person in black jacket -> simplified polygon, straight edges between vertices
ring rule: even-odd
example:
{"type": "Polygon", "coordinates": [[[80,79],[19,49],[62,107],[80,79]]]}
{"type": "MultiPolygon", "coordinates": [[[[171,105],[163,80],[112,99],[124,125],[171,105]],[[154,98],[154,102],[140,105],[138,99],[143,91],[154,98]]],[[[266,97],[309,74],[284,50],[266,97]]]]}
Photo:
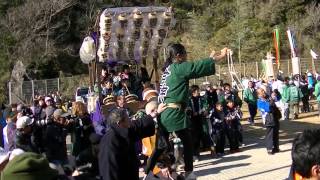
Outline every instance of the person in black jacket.
{"type": "MultiPolygon", "coordinates": [[[[98,158],[99,160],[99,164],[100,174],[104,180],[139,180],[139,162],[136,156],[135,147],[135,143],[143,138],[151,136],[155,133],[155,125],[153,119],[157,116],[157,111],[140,119],[135,120],[130,122],[129,117],[126,110],[122,108],[118,108],[111,111],[108,117],[109,127],[106,131],[106,133],[103,137],[100,144],[100,149],[98,158]]],[[[158,110],[160,114],[166,107],[164,104],[160,104],[158,110]]]]}
{"type": "Polygon", "coordinates": [[[32,133],[32,129],[33,119],[27,116],[23,116],[19,118],[18,119],[16,124],[17,132],[16,130],[15,144],[15,148],[18,148],[26,152],[33,152],[38,153],[37,149],[34,145],[31,140],[32,133]]]}
{"type": "Polygon", "coordinates": [[[45,148],[45,152],[46,156],[49,161],[49,162],[53,163],[57,165],[63,165],[67,164],[67,155],[66,138],[68,131],[66,127],[67,127],[69,123],[70,122],[66,120],[66,117],[70,114],[66,113],[63,113],[62,109],[58,109],[54,111],[53,116],[53,121],[50,121],[48,125],[44,134],[44,138],[45,140],[44,144],[45,148]]]}

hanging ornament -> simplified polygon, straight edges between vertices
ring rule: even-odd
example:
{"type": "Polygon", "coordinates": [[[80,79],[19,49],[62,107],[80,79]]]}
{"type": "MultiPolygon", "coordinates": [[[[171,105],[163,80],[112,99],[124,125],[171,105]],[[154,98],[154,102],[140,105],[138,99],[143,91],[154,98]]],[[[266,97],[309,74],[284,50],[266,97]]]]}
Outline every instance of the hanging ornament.
{"type": "Polygon", "coordinates": [[[167,11],[163,13],[163,23],[164,27],[169,27],[171,24],[172,16],[171,12],[167,11]]]}
{"type": "Polygon", "coordinates": [[[110,13],[108,12],[106,13],[101,15],[100,21],[99,26],[100,24],[100,29],[103,30],[107,31],[111,31],[112,21],[112,17],[110,13]]]}
{"type": "Polygon", "coordinates": [[[133,39],[137,41],[138,40],[139,40],[141,32],[140,29],[135,29],[132,33],[133,39]]]}
{"type": "Polygon", "coordinates": [[[167,34],[167,30],[166,30],[163,28],[162,28],[158,30],[158,34],[160,38],[165,39],[167,34]]]}
{"type": "Polygon", "coordinates": [[[118,20],[120,24],[121,28],[127,28],[128,23],[127,14],[126,13],[122,13],[118,16],[118,20]]]}
{"type": "Polygon", "coordinates": [[[149,24],[151,28],[157,27],[156,26],[158,22],[157,13],[155,12],[150,12],[148,16],[149,20],[149,24]]]}
{"type": "Polygon", "coordinates": [[[116,35],[118,40],[122,40],[124,38],[125,34],[125,32],[123,28],[119,27],[116,29],[116,35]]]}
{"type": "Polygon", "coordinates": [[[135,42],[132,38],[128,37],[126,41],[127,56],[131,62],[132,61],[134,60],[134,54],[135,42]]]}
{"type": "Polygon", "coordinates": [[[140,12],[137,8],[134,12],[133,18],[133,22],[135,29],[135,30],[140,28],[142,25],[143,21],[143,17],[141,11],[140,12]]]}
{"type": "Polygon", "coordinates": [[[142,53],[142,57],[147,57],[149,46],[149,40],[145,39],[142,41],[141,49],[142,53]]]}

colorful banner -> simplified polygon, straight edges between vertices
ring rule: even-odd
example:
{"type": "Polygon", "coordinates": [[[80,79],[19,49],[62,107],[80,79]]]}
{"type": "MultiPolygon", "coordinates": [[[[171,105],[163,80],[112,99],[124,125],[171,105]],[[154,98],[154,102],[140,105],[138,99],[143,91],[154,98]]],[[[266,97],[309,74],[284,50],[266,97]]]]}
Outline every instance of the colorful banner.
{"type": "Polygon", "coordinates": [[[280,46],[279,33],[279,29],[277,28],[273,30],[273,36],[274,46],[276,54],[276,63],[278,66],[279,69],[280,65],[280,46]]]}
{"type": "Polygon", "coordinates": [[[295,37],[293,32],[289,29],[287,31],[287,35],[289,40],[291,52],[292,59],[293,58],[297,57],[297,47],[295,37]]]}

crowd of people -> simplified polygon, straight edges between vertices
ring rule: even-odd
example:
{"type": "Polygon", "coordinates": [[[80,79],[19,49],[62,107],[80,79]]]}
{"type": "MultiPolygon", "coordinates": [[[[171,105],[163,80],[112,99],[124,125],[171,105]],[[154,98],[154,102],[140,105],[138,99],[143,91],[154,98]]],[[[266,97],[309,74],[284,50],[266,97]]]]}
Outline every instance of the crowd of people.
{"type": "MultiPolygon", "coordinates": [[[[18,104],[12,104],[8,107],[3,107],[0,122],[2,131],[0,159],[1,179],[16,179],[24,176],[30,179],[56,179],[131,180],[139,179],[139,174],[145,179],[197,179],[193,169],[193,162],[201,160],[200,151],[210,151],[213,158],[217,157],[222,158],[227,153],[235,153],[240,152],[244,142],[242,122],[243,118],[243,101],[247,104],[249,114],[248,123],[254,126],[257,113],[261,115],[266,131],[266,151],[270,156],[280,151],[279,138],[280,120],[299,119],[299,113],[311,111],[309,100],[314,97],[320,105],[320,78],[310,73],[302,76],[284,77],[280,75],[275,79],[268,81],[251,78],[243,78],[244,89],[241,94],[238,89],[227,83],[220,82],[216,85],[208,85],[201,87],[195,85],[189,86],[189,79],[215,74],[215,62],[224,58],[228,52],[227,48],[222,49],[220,53],[212,52],[209,58],[193,62],[186,62],[187,54],[183,44],[170,44],[167,48],[167,60],[164,66],[160,84],[151,84],[151,79],[146,69],[142,67],[138,73],[132,73],[128,65],[124,65],[118,73],[113,69],[106,67],[102,69],[100,88],[94,88],[95,92],[102,94],[102,99],[97,101],[96,111],[88,112],[87,105],[81,101],[74,101],[62,102],[60,93],[54,93],[44,96],[36,96],[32,105],[18,104]],[[133,109],[128,105],[131,101],[130,96],[134,95],[139,103],[133,109]],[[107,113],[103,113],[102,106],[114,101],[114,106],[109,106],[107,113]],[[67,144],[67,136],[71,137],[67,144]],[[303,105],[300,111],[300,101],[303,105]]],[[[299,149],[302,140],[297,139],[293,148],[294,152],[293,157],[293,169],[302,175],[310,175],[305,168],[301,168],[299,149]]],[[[313,169],[315,164],[309,163],[313,169]]]]}

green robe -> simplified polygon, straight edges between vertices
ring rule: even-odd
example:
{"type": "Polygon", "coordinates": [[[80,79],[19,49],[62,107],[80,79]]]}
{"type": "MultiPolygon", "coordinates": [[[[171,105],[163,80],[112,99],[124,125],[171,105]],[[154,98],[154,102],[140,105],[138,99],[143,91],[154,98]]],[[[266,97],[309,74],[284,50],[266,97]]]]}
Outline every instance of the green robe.
{"type": "Polygon", "coordinates": [[[300,101],[303,96],[303,95],[300,88],[296,87],[295,85],[291,85],[289,88],[289,102],[292,103],[298,103],[300,101]]]}
{"type": "Polygon", "coordinates": [[[257,103],[257,94],[255,90],[252,92],[251,88],[246,88],[243,93],[243,97],[245,102],[248,102],[246,103],[256,105],[257,103]]]}
{"type": "Polygon", "coordinates": [[[317,101],[320,102],[320,81],[318,81],[315,86],[315,90],[313,94],[315,95],[317,101]]]}
{"type": "Polygon", "coordinates": [[[192,62],[174,63],[167,67],[163,74],[162,73],[160,88],[159,97],[159,101],[167,104],[170,103],[174,103],[182,105],[182,109],[171,108],[167,108],[164,112],[161,113],[161,123],[165,129],[169,132],[178,131],[189,127],[190,123],[185,112],[184,108],[188,105],[189,95],[189,81],[190,79],[213,75],[215,72],[214,61],[210,58],[192,62]]]}
{"type": "Polygon", "coordinates": [[[282,92],[281,97],[282,102],[287,103],[289,102],[289,86],[288,85],[284,85],[282,92]]]}

